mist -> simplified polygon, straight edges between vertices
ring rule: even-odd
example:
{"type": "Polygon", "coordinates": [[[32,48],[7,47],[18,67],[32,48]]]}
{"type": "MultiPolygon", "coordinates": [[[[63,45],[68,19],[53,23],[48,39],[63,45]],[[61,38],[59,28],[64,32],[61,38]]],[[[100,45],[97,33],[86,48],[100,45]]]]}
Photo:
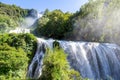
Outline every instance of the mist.
{"type": "Polygon", "coordinates": [[[22,23],[21,22],[19,27],[24,28],[29,28],[33,25],[37,18],[27,17],[26,17],[22,23]]]}
{"type": "Polygon", "coordinates": [[[10,30],[9,33],[30,33],[30,29],[31,27],[35,22],[37,18],[27,17],[26,17],[23,22],[21,22],[19,26],[15,29],[14,30],[10,30]]]}
{"type": "MultiPolygon", "coordinates": [[[[106,2],[102,3],[101,4],[96,6],[96,10],[97,8],[96,12],[92,12],[88,14],[88,15],[83,18],[79,18],[75,20],[73,34],[74,40],[80,40],[89,41],[104,42],[116,43],[120,44],[120,7],[119,9],[118,5],[112,5],[111,7],[111,1],[107,2],[106,4],[106,2]]],[[[95,8],[94,6],[93,9],[95,8]]]]}

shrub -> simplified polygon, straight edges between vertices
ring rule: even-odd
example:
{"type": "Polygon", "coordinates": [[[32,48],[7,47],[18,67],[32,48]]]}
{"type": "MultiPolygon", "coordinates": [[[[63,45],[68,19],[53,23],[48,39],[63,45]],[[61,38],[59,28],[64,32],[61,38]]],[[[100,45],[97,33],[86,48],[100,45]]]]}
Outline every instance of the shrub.
{"type": "Polygon", "coordinates": [[[37,45],[37,41],[36,37],[33,36],[35,35],[30,34],[26,33],[28,34],[6,34],[0,35],[0,44],[7,43],[9,46],[14,47],[17,49],[22,48],[25,52],[29,58],[31,60],[36,50],[37,45]]]}
{"type": "Polygon", "coordinates": [[[21,49],[16,49],[13,47],[8,46],[10,45],[4,44],[2,45],[0,45],[0,79],[5,78],[5,79],[9,79],[11,76],[14,80],[14,78],[18,79],[17,78],[21,79],[25,79],[26,72],[28,64],[28,58],[25,52],[21,49]]]}
{"type": "Polygon", "coordinates": [[[33,57],[34,54],[36,50],[37,44],[36,38],[31,34],[2,34],[4,35],[0,35],[0,80],[16,80],[25,79],[26,77],[27,68],[29,63],[33,57]]]}
{"type": "Polygon", "coordinates": [[[43,72],[40,78],[40,80],[72,80],[76,79],[77,80],[81,80],[82,78],[81,79],[79,73],[72,69],[71,70],[68,62],[66,58],[67,56],[64,52],[63,50],[56,48],[52,51],[48,50],[46,54],[45,55],[43,67],[42,73],[43,72]]]}

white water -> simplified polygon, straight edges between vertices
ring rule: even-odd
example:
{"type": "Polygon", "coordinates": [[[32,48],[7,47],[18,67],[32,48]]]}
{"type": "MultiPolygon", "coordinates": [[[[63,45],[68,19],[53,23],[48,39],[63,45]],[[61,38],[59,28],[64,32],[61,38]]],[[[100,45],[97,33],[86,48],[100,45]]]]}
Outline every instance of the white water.
{"type": "Polygon", "coordinates": [[[22,28],[17,28],[14,30],[10,30],[9,33],[30,33],[30,29],[22,28]]]}
{"type": "Polygon", "coordinates": [[[33,24],[34,24],[36,20],[42,17],[42,14],[38,13],[37,16],[37,18],[27,17],[25,19],[23,23],[21,23],[21,25],[15,29],[9,31],[9,33],[30,33],[30,29],[33,24]]]}
{"type": "Polygon", "coordinates": [[[40,18],[44,15],[40,13],[38,13],[37,17],[38,15],[38,18],[40,18]]]}
{"type": "MultiPolygon", "coordinates": [[[[114,44],[104,43],[98,43],[86,42],[82,42],[64,41],[57,41],[61,44],[60,45],[68,55],[69,56],[67,58],[69,62],[71,67],[80,72],[81,76],[84,78],[94,79],[95,80],[99,80],[103,79],[104,80],[109,79],[111,78],[115,80],[119,80],[120,78],[120,47],[114,44]]],[[[45,47],[49,47],[52,48],[52,43],[53,45],[54,40],[45,40],[38,38],[38,48],[34,57],[30,65],[28,70],[28,74],[27,76],[33,79],[38,79],[42,73],[41,71],[42,69],[43,62],[42,62],[45,52],[45,47]]]]}
{"type": "Polygon", "coordinates": [[[26,20],[22,23],[21,24],[20,26],[15,29],[9,31],[9,33],[30,33],[30,28],[35,22],[37,19],[36,17],[36,19],[34,18],[32,18],[28,17],[24,19],[26,20]]]}
{"type": "MultiPolygon", "coordinates": [[[[71,67],[80,72],[80,73],[83,78],[87,78],[97,80],[102,80],[100,79],[106,80],[106,79],[110,80],[110,78],[114,79],[115,80],[119,80],[120,78],[120,47],[114,44],[104,43],[105,44],[101,43],[100,45],[100,43],[82,42],[64,41],[57,41],[61,44],[60,45],[68,55],[67,59],[68,59],[69,62],[71,67]]],[[[35,54],[33,59],[30,64],[28,69],[27,76],[28,77],[32,79],[37,79],[41,76],[42,72],[42,70],[43,60],[45,52],[45,48],[48,47],[52,49],[54,40],[46,40],[38,38],[38,44],[36,54],[35,54]]],[[[28,28],[34,23],[36,19],[34,20],[30,20],[29,18],[27,25],[22,25],[21,27],[14,29],[16,30],[11,30],[10,33],[30,33],[30,30],[28,28]]],[[[38,18],[39,18],[43,15],[38,14],[38,18]]]]}
{"type": "Polygon", "coordinates": [[[31,78],[32,79],[38,79],[42,73],[42,71],[43,59],[45,52],[45,50],[46,46],[50,48],[52,48],[52,46],[53,40],[47,40],[49,41],[39,38],[37,38],[38,42],[37,50],[35,55],[30,65],[27,73],[27,77],[31,78]]]}
{"type": "Polygon", "coordinates": [[[65,52],[69,54],[68,56],[68,60],[70,63],[71,67],[80,72],[82,77],[85,77],[96,80],[98,79],[98,80],[102,79],[104,80],[112,78],[115,80],[119,80],[120,78],[120,51],[120,47],[116,46],[118,45],[112,44],[107,44],[109,43],[103,44],[98,43],[84,42],[72,42],[60,41],[60,44],[65,51],[65,52]]]}

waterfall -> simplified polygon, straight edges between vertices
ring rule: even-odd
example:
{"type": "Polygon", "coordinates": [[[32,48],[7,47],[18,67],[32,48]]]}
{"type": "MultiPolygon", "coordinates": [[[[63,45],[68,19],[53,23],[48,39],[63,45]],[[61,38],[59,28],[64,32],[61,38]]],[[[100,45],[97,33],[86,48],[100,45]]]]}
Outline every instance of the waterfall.
{"type": "Polygon", "coordinates": [[[76,70],[80,72],[81,76],[85,78],[91,78],[89,79],[99,80],[103,79],[104,80],[112,78],[115,80],[119,80],[120,78],[120,51],[120,47],[114,44],[105,43],[101,43],[100,45],[100,43],[84,42],[75,42],[59,41],[61,46],[64,50],[67,54],[68,52],[68,61],[70,62],[70,66],[76,70]]]}
{"type": "Polygon", "coordinates": [[[30,29],[21,28],[17,28],[14,30],[10,30],[9,33],[30,33],[30,29]]]}
{"type": "Polygon", "coordinates": [[[49,41],[39,38],[37,38],[38,42],[37,50],[35,56],[34,56],[32,61],[30,65],[29,66],[28,72],[27,73],[27,77],[33,79],[38,79],[42,73],[42,69],[43,59],[45,52],[45,50],[46,46],[50,48],[52,48],[52,45],[54,44],[52,44],[54,40],[47,40],[49,41]]]}
{"type": "Polygon", "coordinates": [[[38,13],[33,15],[36,16],[35,18],[31,17],[27,17],[23,20],[25,21],[21,23],[20,26],[14,29],[9,31],[9,33],[30,33],[30,29],[32,25],[36,22],[37,19],[41,18],[43,14],[41,13],[36,12],[38,13]]]}
{"type": "MultiPolygon", "coordinates": [[[[87,78],[95,80],[99,80],[103,79],[104,80],[108,79],[119,80],[120,78],[120,47],[118,45],[114,44],[104,43],[86,42],[82,42],[66,41],[58,41],[61,47],[68,55],[68,57],[67,58],[71,67],[72,68],[80,72],[80,73],[83,78],[87,78]]],[[[52,43],[53,45],[54,40],[45,40],[38,38],[38,48],[34,57],[29,67],[28,72],[28,77],[34,79],[38,79],[42,73],[42,69],[43,61],[42,62],[45,52],[45,47],[53,48],[52,47],[52,43]]]]}

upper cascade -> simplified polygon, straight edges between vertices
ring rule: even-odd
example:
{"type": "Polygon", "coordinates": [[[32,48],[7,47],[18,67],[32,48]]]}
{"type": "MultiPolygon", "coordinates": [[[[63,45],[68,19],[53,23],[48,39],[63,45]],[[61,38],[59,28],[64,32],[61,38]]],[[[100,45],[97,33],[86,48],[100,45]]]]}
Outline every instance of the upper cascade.
{"type": "Polygon", "coordinates": [[[43,15],[42,11],[41,13],[39,13],[37,14],[37,18],[41,18],[43,15]]]}
{"type": "Polygon", "coordinates": [[[9,33],[30,33],[30,29],[18,28],[14,29],[16,30],[10,30],[9,33]]]}
{"type": "Polygon", "coordinates": [[[28,12],[28,16],[27,14],[28,17],[37,18],[38,17],[38,13],[37,10],[33,9],[30,9],[28,12]]]}
{"type": "Polygon", "coordinates": [[[42,13],[38,13],[37,11],[33,9],[34,10],[31,10],[28,16],[28,18],[27,16],[24,20],[24,22],[20,23],[20,26],[13,30],[10,30],[9,33],[30,33],[30,29],[32,25],[36,22],[37,19],[42,17],[43,14],[42,13]]]}
{"type": "MultiPolygon", "coordinates": [[[[87,78],[95,80],[101,80],[101,79],[105,80],[109,79],[118,80],[120,79],[119,73],[120,75],[120,47],[118,45],[114,44],[104,43],[86,42],[82,42],[66,41],[58,41],[60,46],[68,55],[68,57],[67,58],[71,67],[72,68],[80,72],[80,73],[83,78],[87,78]]],[[[30,65],[28,70],[28,74],[27,76],[33,79],[38,79],[42,73],[42,68],[43,62],[42,62],[45,52],[45,47],[51,48],[52,50],[53,44],[55,40],[46,40],[38,38],[38,47],[35,55],[30,65]]]]}
{"type": "Polygon", "coordinates": [[[40,13],[36,10],[34,9],[30,9],[28,12],[28,13],[27,17],[36,18],[34,19],[42,17],[43,13],[41,11],[40,13]]]}

